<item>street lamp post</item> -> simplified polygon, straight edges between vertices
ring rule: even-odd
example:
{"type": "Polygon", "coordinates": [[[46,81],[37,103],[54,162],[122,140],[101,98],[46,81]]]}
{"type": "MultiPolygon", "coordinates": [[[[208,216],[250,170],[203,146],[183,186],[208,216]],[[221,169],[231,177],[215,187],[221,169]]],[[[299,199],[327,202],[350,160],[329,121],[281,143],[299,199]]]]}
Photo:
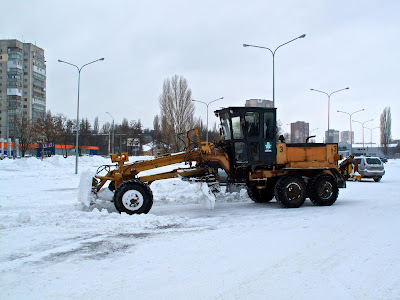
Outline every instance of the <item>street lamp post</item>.
{"type": "Polygon", "coordinates": [[[352,115],[358,112],[364,111],[364,109],[363,109],[350,113],[346,112],[337,110],[337,112],[348,114],[350,118],[350,147],[351,145],[350,150],[350,154],[351,156],[353,152],[352,151],[352,144],[353,140],[352,133],[352,115]]]}
{"type": "Polygon", "coordinates": [[[353,120],[353,122],[356,122],[362,124],[362,128],[363,142],[363,151],[365,151],[364,146],[364,124],[368,122],[373,121],[373,119],[372,119],[362,122],[357,121],[353,120]]]}
{"type": "Polygon", "coordinates": [[[323,91],[318,90],[314,89],[309,89],[312,91],[314,91],[326,94],[328,97],[328,141],[326,142],[330,143],[331,142],[330,135],[331,137],[330,130],[330,98],[332,94],[345,90],[347,90],[350,88],[348,87],[341,89],[330,93],[330,94],[323,91]]]}
{"type": "Polygon", "coordinates": [[[370,130],[370,136],[371,140],[370,145],[371,143],[371,149],[372,147],[372,133],[374,129],[376,129],[381,128],[379,126],[377,127],[371,128],[365,127],[365,128],[370,130]]]}
{"type": "Polygon", "coordinates": [[[319,129],[320,128],[316,128],[312,130],[311,130],[309,134],[311,135],[312,132],[319,129]]]}
{"type": "Polygon", "coordinates": [[[78,174],[78,160],[79,152],[78,154],[79,130],[79,105],[80,85],[80,75],[82,68],[90,64],[94,63],[98,61],[104,61],[104,58],[101,58],[85,64],[81,67],[80,68],[77,66],[71,63],[65,61],[59,60],[58,61],[58,62],[63,63],[76,67],[78,71],[78,90],[77,105],[77,109],[76,128],[76,159],[75,170],[75,174],[78,174]]]}
{"type": "Polygon", "coordinates": [[[209,104],[210,104],[216,101],[223,99],[225,97],[220,97],[220,98],[213,100],[207,103],[202,101],[192,99],[192,101],[197,102],[199,102],[205,104],[207,108],[207,117],[206,138],[207,143],[208,141],[208,108],[209,104]]]}
{"type": "Polygon", "coordinates": [[[114,127],[115,125],[113,116],[108,112],[105,112],[113,119],[112,128],[112,151],[113,155],[115,153],[114,144],[114,135],[115,127],[114,127]]]}
{"type": "Polygon", "coordinates": [[[307,35],[305,34],[302,35],[285,43],[278,46],[274,51],[267,47],[257,46],[255,45],[243,44],[243,47],[253,47],[257,48],[266,49],[270,51],[272,55],[273,59],[273,109],[275,106],[275,83],[274,68],[275,62],[274,64],[275,54],[277,50],[277,49],[283,46],[300,38],[303,38],[307,35]]]}

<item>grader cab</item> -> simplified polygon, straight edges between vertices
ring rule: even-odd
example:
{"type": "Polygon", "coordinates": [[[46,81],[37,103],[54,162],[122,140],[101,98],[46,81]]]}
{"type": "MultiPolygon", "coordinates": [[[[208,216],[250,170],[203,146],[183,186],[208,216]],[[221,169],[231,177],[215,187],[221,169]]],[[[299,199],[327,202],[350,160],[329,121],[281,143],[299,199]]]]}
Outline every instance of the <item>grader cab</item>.
{"type": "Polygon", "coordinates": [[[111,170],[110,166],[99,167],[98,174],[93,178],[92,190],[95,194],[109,181],[109,189],[115,192],[113,198],[117,211],[130,214],[147,213],[151,209],[153,202],[153,197],[150,187],[152,181],[176,177],[189,178],[207,182],[212,185],[219,180],[218,169],[222,169],[228,174],[229,182],[245,185],[249,196],[254,202],[268,202],[275,198],[280,205],[287,208],[295,208],[301,206],[307,197],[316,205],[325,206],[332,205],[338,197],[338,188],[345,188],[352,156],[338,166],[338,161],[342,158],[338,153],[337,144],[311,144],[307,143],[295,144],[286,144],[282,138],[277,139],[276,114],[276,108],[230,107],[215,111],[216,116],[220,117],[221,140],[214,143],[200,141],[197,129],[193,130],[196,138],[192,140],[190,132],[187,133],[187,150],[180,153],[162,155],[151,160],[128,163],[127,153],[111,155],[112,161],[118,164],[111,170]],[[185,163],[188,167],[153,175],[141,176],[141,172],[177,163],[185,163]],[[103,169],[108,173],[104,176],[99,175],[103,169]]]}

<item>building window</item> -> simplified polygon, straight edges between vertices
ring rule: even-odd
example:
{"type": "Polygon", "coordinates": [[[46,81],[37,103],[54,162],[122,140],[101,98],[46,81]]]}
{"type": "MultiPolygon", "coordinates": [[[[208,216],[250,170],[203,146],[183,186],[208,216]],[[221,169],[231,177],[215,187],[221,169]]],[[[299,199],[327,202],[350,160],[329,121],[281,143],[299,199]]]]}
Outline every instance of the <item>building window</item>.
{"type": "Polygon", "coordinates": [[[27,101],[27,98],[24,98],[24,101],[27,101]]]}
{"type": "Polygon", "coordinates": [[[23,108],[27,108],[27,105],[23,105],[23,108]]]}
{"type": "Polygon", "coordinates": [[[24,72],[24,75],[28,75],[28,72],[24,72]]]}

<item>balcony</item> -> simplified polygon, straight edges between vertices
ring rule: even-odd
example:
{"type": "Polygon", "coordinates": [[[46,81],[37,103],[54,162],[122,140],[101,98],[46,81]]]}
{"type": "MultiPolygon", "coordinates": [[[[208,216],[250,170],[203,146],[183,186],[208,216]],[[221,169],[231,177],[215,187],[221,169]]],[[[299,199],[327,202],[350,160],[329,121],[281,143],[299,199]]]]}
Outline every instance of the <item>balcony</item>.
{"type": "Polygon", "coordinates": [[[34,65],[33,67],[33,71],[40,74],[44,76],[46,75],[46,70],[37,66],[34,65]]]}
{"type": "Polygon", "coordinates": [[[22,49],[18,47],[9,47],[7,50],[8,53],[21,53],[22,55],[22,49]]]}
{"type": "Polygon", "coordinates": [[[15,68],[23,70],[22,69],[22,63],[20,61],[16,60],[8,60],[7,63],[7,69],[15,68]]]}
{"type": "Polygon", "coordinates": [[[35,96],[32,101],[33,104],[38,105],[45,106],[46,104],[44,99],[35,98],[35,96]]]}
{"type": "Polygon", "coordinates": [[[7,95],[10,96],[14,95],[16,96],[20,96],[21,98],[22,94],[22,90],[17,88],[7,88],[7,95]]]}

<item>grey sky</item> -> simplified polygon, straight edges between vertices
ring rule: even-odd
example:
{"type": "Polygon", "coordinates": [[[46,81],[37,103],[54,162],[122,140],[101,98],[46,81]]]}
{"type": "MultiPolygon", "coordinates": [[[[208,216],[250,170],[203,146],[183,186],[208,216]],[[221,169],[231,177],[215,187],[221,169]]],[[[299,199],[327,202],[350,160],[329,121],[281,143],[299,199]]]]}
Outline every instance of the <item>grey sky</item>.
{"type": "MultiPolygon", "coordinates": [[[[223,96],[223,100],[210,105],[210,112],[222,106],[243,106],[246,99],[255,98],[272,99],[272,55],[266,50],[242,47],[245,43],[274,48],[304,33],[306,38],[297,40],[278,49],[275,60],[276,106],[285,131],[289,130],[288,122],[306,121],[318,136],[317,141],[322,141],[323,132],[327,129],[327,96],[309,90],[313,88],[330,92],[349,86],[350,90],[334,94],[331,99],[330,129],[349,130],[349,116],[335,112],[341,110],[352,112],[364,107],[365,111],[354,115],[353,120],[364,121],[374,118],[373,122],[365,123],[367,127],[379,127],[379,117],[385,106],[390,106],[392,111],[392,138],[400,138],[399,103],[400,64],[398,59],[400,28],[400,1],[92,1],[5,1],[1,4],[0,39],[11,38],[33,43],[44,49],[47,63],[47,108],[54,113],[62,113],[71,118],[76,118],[77,71],[73,67],[56,62],[61,59],[80,66],[103,56],[105,61],[85,67],[81,74],[81,97],[80,116],[93,120],[97,115],[101,122],[111,121],[107,111],[119,122],[125,117],[129,120],[140,119],[145,127],[152,127],[153,116],[159,112],[158,98],[161,92],[163,80],[175,74],[182,75],[187,79],[195,99],[207,102],[223,96]]],[[[354,123],[355,141],[362,142],[361,124],[354,123]]],[[[205,105],[196,103],[196,116],[206,117],[205,105]]],[[[373,142],[379,142],[379,129],[374,129],[373,142]]],[[[365,141],[370,142],[370,130],[365,130],[365,141]]],[[[218,120],[210,113],[210,124],[218,120]]]]}

